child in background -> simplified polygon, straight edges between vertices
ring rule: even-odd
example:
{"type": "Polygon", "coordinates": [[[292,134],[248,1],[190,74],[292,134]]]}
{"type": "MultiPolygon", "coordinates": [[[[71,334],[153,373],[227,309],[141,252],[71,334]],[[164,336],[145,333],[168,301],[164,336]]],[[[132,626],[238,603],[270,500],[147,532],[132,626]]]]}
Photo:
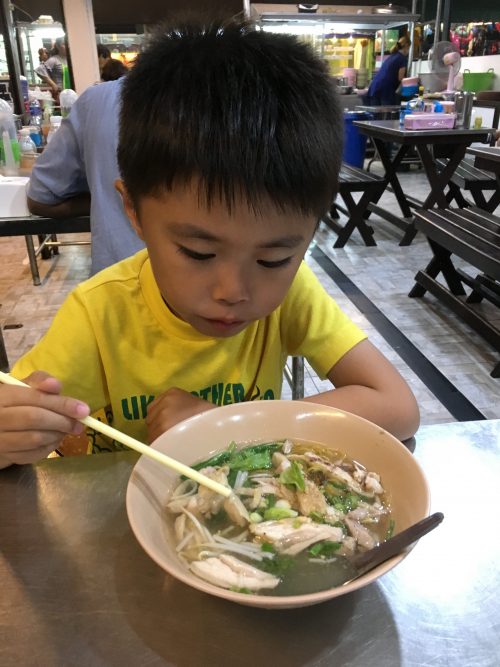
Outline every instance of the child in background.
{"type": "Polygon", "coordinates": [[[369,419],[403,439],[412,436],[418,425],[418,407],[404,379],[332,300],[302,260],[319,222],[335,195],[342,151],[343,122],[339,103],[325,67],[308,46],[287,35],[275,35],[255,29],[250,23],[236,19],[213,23],[181,22],[157,34],[124,80],[118,153],[121,180],[116,182],[132,224],[148,248],[84,281],[69,295],[44,338],[12,368],[13,375],[30,383],[30,388],[0,386],[0,465],[34,462],[56,448],[65,434],[82,431],[78,418],[105,408],[117,428],[149,443],[178,421],[221,404],[280,397],[284,364],[288,355],[304,355],[319,374],[332,382],[332,389],[303,400],[345,409],[369,419]]]}

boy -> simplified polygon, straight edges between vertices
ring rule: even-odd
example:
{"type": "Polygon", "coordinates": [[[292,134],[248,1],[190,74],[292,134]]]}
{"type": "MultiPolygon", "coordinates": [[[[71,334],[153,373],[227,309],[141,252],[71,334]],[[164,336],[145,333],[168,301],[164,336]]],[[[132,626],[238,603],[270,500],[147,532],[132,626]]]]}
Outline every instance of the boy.
{"type": "Polygon", "coordinates": [[[268,34],[236,19],[222,24],[180,24],[157,37],[140,57],[123,84],[118,160],[122,179],[116,183],[133,226],[148,248],[87,280],[69,296],[44,338],[13,367],[13,376],[27,378],[30,388],[0,386],[1,423],[0,442],[1,465],[36,461],[55,449],[65,434],[82,431],[77,419],[100,408],[108,409],[117,428],[149,442],[181,419],[228,402],[280,398],[284,362],[289,354],[305,355],[320,374],[329,378],[336,389],[305,399],[349,410],[380,424],[402,439],[413,435],[418,425],[418,407],[404,380],[328,296],[302,260],[320,219],[335,195],[341,154],[343,125],[338,102],[324,66],[305,45],[288,36],[268,34]]]}

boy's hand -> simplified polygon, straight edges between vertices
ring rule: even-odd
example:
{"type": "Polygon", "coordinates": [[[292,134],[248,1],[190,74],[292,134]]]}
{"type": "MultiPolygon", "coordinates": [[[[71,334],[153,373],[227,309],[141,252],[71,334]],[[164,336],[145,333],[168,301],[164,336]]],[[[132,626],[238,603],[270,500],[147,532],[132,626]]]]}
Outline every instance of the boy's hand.
{"type": "Polygon", "coordinates": [[[148,407],[148,414],[146,419],[146,423],[148,427],[148,441],[151,443],[161,434],[179,422],[187,418],[216,407],[212,404],[189,393],[181,389],[175,387],[168,390],[163,394],[155,399],[148,407]]]}
{"type": "Polygon", "coordinates": [[[30,388],[8,385],[0,385],[0,469],[14,463],[19,464],[33,463],[44,458],[58,446],[66,434],[80,434],[85,427],[77,420],[89,415],[89,407],[79,400],[59,395],[62,386],[58,380],[41,371],[36,371],[23,381],[30,385],[30,388]]]}

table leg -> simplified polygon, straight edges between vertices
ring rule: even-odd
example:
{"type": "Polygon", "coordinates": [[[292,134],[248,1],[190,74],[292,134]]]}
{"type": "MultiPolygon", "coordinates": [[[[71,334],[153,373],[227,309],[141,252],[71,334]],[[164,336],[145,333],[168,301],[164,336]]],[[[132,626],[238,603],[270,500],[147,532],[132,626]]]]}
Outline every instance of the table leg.
{"type": "Polygon", "coordinates": [[[2,331],[2,327],[0,325],[0,370],[4,372],[9,372],[9,366],[7,354],[6,350],[2,331]]]}
{"type": "Polygon", "coordinates": [[[445,193],[445,189],[457,167],[465,154],[468,144],[457,144],[445,168],[441,172],[427,144],[417,144],[416,148],[419,154],[431,188],[430,192],[423,204],[423,208],[430,209],[437,203],[438,207],[444,209],[449,208],[445,193]]]}
{"type": "Polygon", "coordinates": [[[25,239],[29,261],[34,286],[39,286],[41,283],[40,277],[37,264],[36,253],[34,245],[32,235],[26,235],[25,239]]]}
{"type": "MultiPolygon", "coordinates": [[[[406,145],[402,145],[399,149],[393,161],[391,159],[386,142],[379,139],[373,139],[375,144],[385,171],[385,175],[384,180],[386,185],[390,183],[404,218],[412,218],[411,209],[406,198],[396,173],[396,171],[403,158],[407,153],[410,147],[406,145]]],[[[373,203],[378,201],[384,190],[382,190],[379,196],[373,203]]]]}

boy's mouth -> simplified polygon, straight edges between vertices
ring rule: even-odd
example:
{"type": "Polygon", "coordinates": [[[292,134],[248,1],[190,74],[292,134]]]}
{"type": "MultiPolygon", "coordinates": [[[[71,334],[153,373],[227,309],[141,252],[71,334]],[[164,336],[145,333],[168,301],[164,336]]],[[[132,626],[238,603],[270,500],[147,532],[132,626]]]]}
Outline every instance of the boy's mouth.
{"type": "Polygon", "coordinates": [[[218,319],[204,318],[211,326],[218,330],[223,331],[229,332],[236,329],[240,328],[245,322],[241,320],[218,319]]]}

